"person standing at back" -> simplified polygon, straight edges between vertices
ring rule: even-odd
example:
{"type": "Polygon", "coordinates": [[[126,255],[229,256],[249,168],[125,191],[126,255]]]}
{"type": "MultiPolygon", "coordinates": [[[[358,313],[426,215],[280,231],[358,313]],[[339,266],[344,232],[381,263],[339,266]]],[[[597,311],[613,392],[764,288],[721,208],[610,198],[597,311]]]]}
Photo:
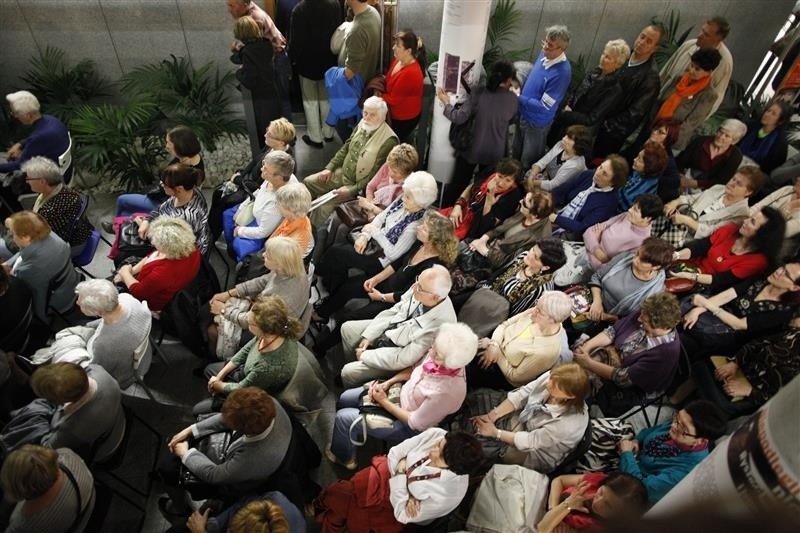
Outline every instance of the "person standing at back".
{"type": "Polygon", "coordinates": [[[611,111],[601,126],[595,141],[593,156],[603,158],[610,154],[619,152],[628,136],[641,126],[647,128],[650,124],[642,124],[649,116],[661,88],[654,56],[666,31],[662,24],[651,24],[642,29],[634,42],[633,51],[626,65],[619,70],[619,82],[623,89],[622,96],[615,109],[611,111]]]}
{"type": "MultiPolygon", "coordinates": [[[[721,104],[731,78],[733,67],[733,62],[731,53],[723,42],[730,32],[730,25],[724,17],[716,16],[706,21],[695,39],[689,40],[679,47],[662,68],[659,73],[662,89],[666,87],[672,79],[683,74],[691,62],[691,56],[701,48],[714,48],[721,54],[721,63],[714,70],[711,76],[710,86],[716,95],[716,99],[706,118],[714,113],[721,104]]],[[[663,93],[659,96],[663,99],[667,95],[663,93]]]]}
{"type": "MultiPolygon", "coordinates": [[[[358,76],[365,85],[378,72],[379,67],[382,26],[381,17],[377,10],[370,6],[367,0],[345,0],[346,4],[352,11],[354,15],[351,27],[346,36],[338,58],[339,66],[345,68],[345,76],[349,81],[358,76]]],[[[336,127],[343,143],[347,140],[355,127],[357,117],[340,120],[336,127]]]]}
{"type": "MultiPolygon", "coordinates": [[[[251,16],[261,29],[262,36],[271,42],[273,49],[273,62],[275,81],[280,99],[281,115],[291,121],[292,117],[289,96],[289,85],[291,77],[291,68],[286,51],[286,39],[277,27],[270,16],[254,2],[250,0],[226,0],[227,9],[230,15],[235,19],[245,16],[251,16]]],[[[244,44],[237,40],[231,44],[231,52],[237,52],[244,44]]]]}
{"type": "Polygon", "coordinates": [[[336,56],[330,51],[330,39],[342,19],[340,6],[336,0],[303,0],[292,10],[290,27],[289,54],[294,72],[298,75],[307,127],[307,134],[302,136],[302,140],[308,145],[317,148],[323,148],[323,140],[333,141],[334,129],[324,122],[329,110],[328,96],[324,80],[325,71],[336,64],[336,56]]]}
{"type": "Polygon", "coordinates": [[[523,168],[528,168],[545,153],[547,135],[571,81],[571,67],[565,53],[572,36],[566,26],[556,25],[547,28],[542,44],[542,50],[534,62],[533,67],[519,95],[520,122],[514,148],[514,157],[522,162],[523,168]]]}

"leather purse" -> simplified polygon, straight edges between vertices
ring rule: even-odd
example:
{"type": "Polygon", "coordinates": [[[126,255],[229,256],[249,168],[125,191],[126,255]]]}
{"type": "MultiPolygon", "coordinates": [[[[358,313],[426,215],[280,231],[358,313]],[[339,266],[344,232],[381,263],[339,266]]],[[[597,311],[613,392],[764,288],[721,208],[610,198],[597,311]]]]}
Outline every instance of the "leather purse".
{"type": "Polygon", "coordinates": [[[351,228],[360,227],[370,222],[369,215],[366,209],[360,206],[357,199],[340,204],[336,208],[336,213],[341,222],[345,225],[351,228]]]}
{"type": "Polygon", "coordinates": [[[665,288],[666,292],[674,294],[684,294],[692,291],[697,286],[697,282],[693,280],[684,278],[676,278],[670,278],[665,281],[665,288]]]}

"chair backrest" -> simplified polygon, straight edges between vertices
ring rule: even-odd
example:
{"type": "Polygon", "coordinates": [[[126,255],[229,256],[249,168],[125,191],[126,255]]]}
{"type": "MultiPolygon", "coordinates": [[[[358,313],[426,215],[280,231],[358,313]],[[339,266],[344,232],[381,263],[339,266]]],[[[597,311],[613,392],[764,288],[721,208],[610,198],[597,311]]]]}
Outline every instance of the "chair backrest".
{"type": "Polygon", "coordinates": [[[590,449],[592,442],[592,423],[590,418],[583,436],[581,440],[573,451],[569,453],[553,471],[548,474],[551,479],[558,476],[574,471],[575,466],[580,458],[584,456],[590,449]]]}
{"type": "Polygon", "coordinates": [[[76,267],[83,267],[88,265],[92,262],[100,241],[101,239],[101,235],[99,231],[95,229],[91,233],[82,250],[76,255],[72,257],[72,264],[76,267]]]}
{"type": "Polygon", "coordinates": [[[84,216],[88,206],[89,200],[89,196],[86,194],[81,195],[81,196],[81,201],[78,212],[77,212],[67,233],[64,237],[65,242],[71,243],[73,235],[84,216]]]}
{"type": "Polygon", "coordinates": [[[71,136],[68,130],[68,139],[69,141],[67,149],[59,156],[57,162],[60,169],[62,175],[66,173],[72,163],[72,151],[73,142],[71,136]]]}
{"type": "Polygon", "coordinates": [[[0,340],[0,349],[7,352],[23,353],[29,341],[30,326],[33,318],[33,300],[31,299],[20,321],[7,336],[0,340]]]}
{"type": "MultiPolygon", "coordinates": [[[[150,348],[150,334],[152,327],[152,317],[146,329],[145,335],[141,343],[134,351],[132,361],[134,372],[138,372],[142,361],[150,348]]],[[[144,372],[138,375],[143,376],[144,372]]],[[[147,302],[143,302],[145,306],[147,302]]]]}

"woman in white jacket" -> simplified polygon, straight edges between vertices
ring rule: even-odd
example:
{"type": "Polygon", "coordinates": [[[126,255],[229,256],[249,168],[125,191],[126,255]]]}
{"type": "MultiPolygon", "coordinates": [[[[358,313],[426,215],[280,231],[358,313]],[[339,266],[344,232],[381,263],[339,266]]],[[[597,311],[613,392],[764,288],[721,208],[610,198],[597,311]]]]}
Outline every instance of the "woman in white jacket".
{"type": "Polygon", "coordinates": [[[350,480],[340,480],[327,487],[314,502],[316,521],[322,525],[322,531],[348,531],[352,533],[379,531],[386,533],[401,532],[404,524],[414,523],[424,525],[457,509],[467,491],[470,476],[485,471],[489,466],[476,439],[464,433],[446,431],[440,428],[431,428],[390,448],[388,456],[375,456],[371,466],[358,472],[350,480]]]}

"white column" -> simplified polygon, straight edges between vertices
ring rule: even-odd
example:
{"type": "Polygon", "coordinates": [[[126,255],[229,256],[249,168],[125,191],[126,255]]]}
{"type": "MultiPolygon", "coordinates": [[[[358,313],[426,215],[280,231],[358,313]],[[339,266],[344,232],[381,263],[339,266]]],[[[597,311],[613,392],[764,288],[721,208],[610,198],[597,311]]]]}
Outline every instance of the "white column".
{"type": "MultiPolygon", "coordinates": [[[[438,58],[437,86],[455,90],[455,94],[451,95],[451,103],[462,101],[466,95],[461,82],[461,70],[471,62],[476,62],[467,77],[470,87],[475,86],[480,76],[481,64],[491,10],[491,0],[445,0],[443,8],[443,17],[438,58]]],[[[435,98],[431,133],[428,171],[440,182],[449,183],[454,163],[454,154],[448,138],[450,122],[443,114],[444,105],[435,98]]]]}
{"type": "Polygon", "coordinates": [[[800,429],[797,412],[800,401],[800,377],[795,377],[743,425],[722,443],[647,513],[646,517],[657,517],[668,516],[707,498],[714,498],[714,504],[718,512],[735,515],[765,504],[781,501],[797,505],[800,500],[800,429]]]}

